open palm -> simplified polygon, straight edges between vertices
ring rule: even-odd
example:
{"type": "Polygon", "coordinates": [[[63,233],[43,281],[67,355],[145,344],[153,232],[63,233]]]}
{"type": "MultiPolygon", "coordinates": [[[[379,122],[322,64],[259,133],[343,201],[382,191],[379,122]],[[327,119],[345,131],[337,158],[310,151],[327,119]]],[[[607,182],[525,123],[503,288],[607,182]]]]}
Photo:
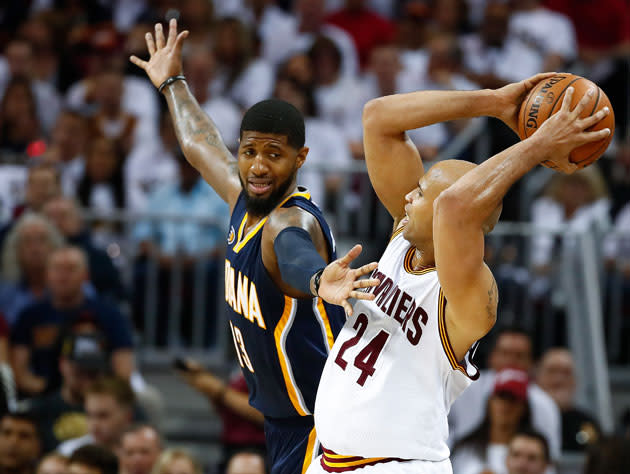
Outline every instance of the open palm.
{"type": "Polygon", "coordinates": [[[190,33],[186,30],[177,34],[177,20],[171,19],[169,23],[168,39],[165,39],[162,26],[159,22],[155,26],[155,39],[150,32],[146,32],[145,39],[150,57],[149,61],[145,61],[135,56],[130,57],[131,62],[144,70],[153,84],[157,88],[167,79],[172,76],[181,75],[183,71],[182,60],[182,49],[183,41],[190,33]]]}
{"type": "Polygon", "coordinates": [[[373,294],[360,291],[357,289],[377,286],[380,282],[377,278],[372,278],[360,280],[361,277],[367,275],[377,268],[377,263],[373,262],[365,265],[357,269],[350,268],[350,263],[359,256],[362,249],[361,245],[355,245],[345,256],[330,263],[324,270],[321,277],[318,295],[326,301],[332,304],[341,305],[344,309],[347,316],[351,316],[353,311],[348,299],[353,298],[357,299],[370,300],[375,298],[373,294]]]}

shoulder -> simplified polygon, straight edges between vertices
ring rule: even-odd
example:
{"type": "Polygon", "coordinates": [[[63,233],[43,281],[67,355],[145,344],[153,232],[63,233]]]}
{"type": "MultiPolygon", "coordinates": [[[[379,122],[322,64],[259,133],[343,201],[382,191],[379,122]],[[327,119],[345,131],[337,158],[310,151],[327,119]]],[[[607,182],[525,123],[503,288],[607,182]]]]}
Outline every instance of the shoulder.
{"type": "Polygon", "coordinates": [[[296,227],[304,229],[311,234],[320,227],[316,218],[313,214],[302,208],[297,206],[292,206],[285,208],[281,207],[276,209],[271,213],[265,226],[265,231],[274,238],[284,229],[288,227],[296,227]]]}

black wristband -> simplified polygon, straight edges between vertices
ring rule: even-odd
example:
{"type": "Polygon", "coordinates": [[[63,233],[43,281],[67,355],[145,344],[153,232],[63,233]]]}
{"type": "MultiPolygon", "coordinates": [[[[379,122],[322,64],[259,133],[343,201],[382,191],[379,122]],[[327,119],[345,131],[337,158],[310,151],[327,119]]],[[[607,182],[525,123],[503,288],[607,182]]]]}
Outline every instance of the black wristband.
{"type": "Polygon", "coordinates": [[[184,75],[176,75],[168,78],[159,86],[158,90],[161,94],[163,90],[166,87],[179,80],[183,80],[185,81],[186,79],[184,75]]]}

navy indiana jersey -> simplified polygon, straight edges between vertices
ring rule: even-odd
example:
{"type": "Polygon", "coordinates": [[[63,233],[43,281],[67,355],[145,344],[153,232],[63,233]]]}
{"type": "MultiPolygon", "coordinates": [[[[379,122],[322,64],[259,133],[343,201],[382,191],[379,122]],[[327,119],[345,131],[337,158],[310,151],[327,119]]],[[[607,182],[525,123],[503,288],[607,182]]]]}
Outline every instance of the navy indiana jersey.
{"type": "MultiPolygon", "coordinates": [[[[261,245],[262,233],[267,217],[264,218],[247,233],[243,235],[247,219],[244,194],[240,194],[231,217],[225,266],[225,297],[230,317],[230,326],[238,358],[248,385],[251,405],[268,417],[279,418],[312,415],[319,381],[328,353],[345,320],[345,315],[341,306],[331,305],[319,298],[297,299],[286,295],[275,285],[263,264],[261,245]]],[[[334,239],[321,211],[310,199],[310,195],[302,188],[282,201],[278,207],[299,207],[313,215],[318,221],[327,242],[330,262],[336,258],[334,239]]]]}

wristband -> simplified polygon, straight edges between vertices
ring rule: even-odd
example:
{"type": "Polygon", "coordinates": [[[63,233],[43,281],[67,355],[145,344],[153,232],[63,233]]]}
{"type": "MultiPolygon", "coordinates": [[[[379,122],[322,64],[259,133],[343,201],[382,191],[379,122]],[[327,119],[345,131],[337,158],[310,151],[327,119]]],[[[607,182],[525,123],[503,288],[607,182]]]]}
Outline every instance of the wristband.
{"type": "Polygon", "coordinates": [[[159,93],[163,93],[162,92],[166,87],[179,80],[183,80],[185,81],[186,79],[184,75],[176,75],[168,78],[160,85],[158,89],[159,93]]]}

